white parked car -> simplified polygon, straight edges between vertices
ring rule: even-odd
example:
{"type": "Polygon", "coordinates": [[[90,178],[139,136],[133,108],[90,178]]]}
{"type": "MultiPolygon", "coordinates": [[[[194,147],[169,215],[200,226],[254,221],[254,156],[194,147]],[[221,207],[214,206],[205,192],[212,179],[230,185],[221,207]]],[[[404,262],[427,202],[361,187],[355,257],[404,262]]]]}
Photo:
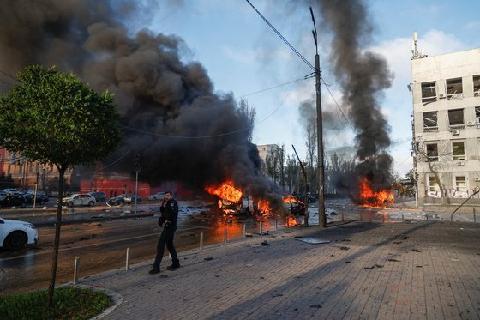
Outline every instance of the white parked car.
{"type": "Polygon", "coordinates": [[[0,246],[8,250],[18,250],[23,248],[28,245],[38,245],[38,231],[31,223],[19,220],[5,220],[0,218],[0,246]]]}
{"type": "Polygon", "coordinates": [[[80,206],[94,206],[96,202],[95,198],[91,195],[87,194],[73,194],[73,195],[66,197],[63,198],[63,204],[69,207],[80,206]]]}

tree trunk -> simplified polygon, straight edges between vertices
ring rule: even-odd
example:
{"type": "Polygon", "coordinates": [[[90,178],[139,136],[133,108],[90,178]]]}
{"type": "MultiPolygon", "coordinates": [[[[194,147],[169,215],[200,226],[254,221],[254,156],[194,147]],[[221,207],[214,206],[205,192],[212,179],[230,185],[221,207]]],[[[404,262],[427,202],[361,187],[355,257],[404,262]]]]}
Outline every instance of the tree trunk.
{"type": "Polygon", "coordinates": [[[61,226],[62,220],[62,207],[64,187],[64,179],[65,167],[61,166],[57,166],[59,174],[58,187],[57,206],[55,232],[54,246],[51,265],[51,278],[48,293],[48,297],[49,307],[52,308],[53,306],[53,297],[55,286],[57,270],[58,253],[60,237],[61,226]]]}

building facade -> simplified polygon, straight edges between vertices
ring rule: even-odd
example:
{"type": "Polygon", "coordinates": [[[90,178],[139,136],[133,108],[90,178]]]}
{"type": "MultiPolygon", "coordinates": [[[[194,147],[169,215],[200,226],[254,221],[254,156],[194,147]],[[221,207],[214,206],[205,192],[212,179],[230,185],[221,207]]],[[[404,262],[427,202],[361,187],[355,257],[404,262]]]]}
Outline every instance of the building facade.
{"type": "Polygon", "coordinates": [[[278,156],[278,152],[279,153],[281,149],[279,145],[275,144],[266,144],[264,145],[257,145],[257,149],[262,163],[262,172],[266,173],[267,169],[267,161],[270,161],[270,159],[273,159],[278,156]]]}
{"type": "MultiPolygon", "coordinates": [[[[412,151],[417,181],[417,196],[419,205],[437,204],[444,205],[460,203],[471,196],[480,185],[480,49],[464,51],[429,57],[418,53],[415,40],[413,54],[411,62],[412,82],[409,87],[413,97],[412,132],[412,151]]],[[[478,193],[469,200],[469,204],[480,204],[480,197],[478,193]]]]}

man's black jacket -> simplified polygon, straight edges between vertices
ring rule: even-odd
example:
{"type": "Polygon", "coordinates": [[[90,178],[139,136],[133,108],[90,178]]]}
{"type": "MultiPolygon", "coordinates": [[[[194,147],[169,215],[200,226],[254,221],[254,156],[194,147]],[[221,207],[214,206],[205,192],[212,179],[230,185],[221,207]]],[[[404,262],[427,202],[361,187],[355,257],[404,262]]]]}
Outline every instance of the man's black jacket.
{"type": "Polygon", "coordinates": [[[177,200],[171,199],[166,202],[162,203],[161,207],[160,208],[161,215],[158,222],[161,227],[165,222],[165,227],[170,228],[174,228],[176,230],[177,226],[178,205],[176,201],[177,200]]]}

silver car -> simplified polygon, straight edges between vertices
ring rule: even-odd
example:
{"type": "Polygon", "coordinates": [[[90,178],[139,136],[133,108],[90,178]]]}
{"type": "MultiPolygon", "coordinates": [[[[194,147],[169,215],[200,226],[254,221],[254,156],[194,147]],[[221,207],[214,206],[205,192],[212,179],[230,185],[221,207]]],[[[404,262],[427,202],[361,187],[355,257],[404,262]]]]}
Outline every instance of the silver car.
{"type": "Polygon", "coordinates": [[[63,199],[63,204],[69,207],[82,206],[89,206],[93,207],[94,206],[96,202],[95,198],[91,195],[87,194],[74,194],[66,198],[65,196],[63,199]]]}

